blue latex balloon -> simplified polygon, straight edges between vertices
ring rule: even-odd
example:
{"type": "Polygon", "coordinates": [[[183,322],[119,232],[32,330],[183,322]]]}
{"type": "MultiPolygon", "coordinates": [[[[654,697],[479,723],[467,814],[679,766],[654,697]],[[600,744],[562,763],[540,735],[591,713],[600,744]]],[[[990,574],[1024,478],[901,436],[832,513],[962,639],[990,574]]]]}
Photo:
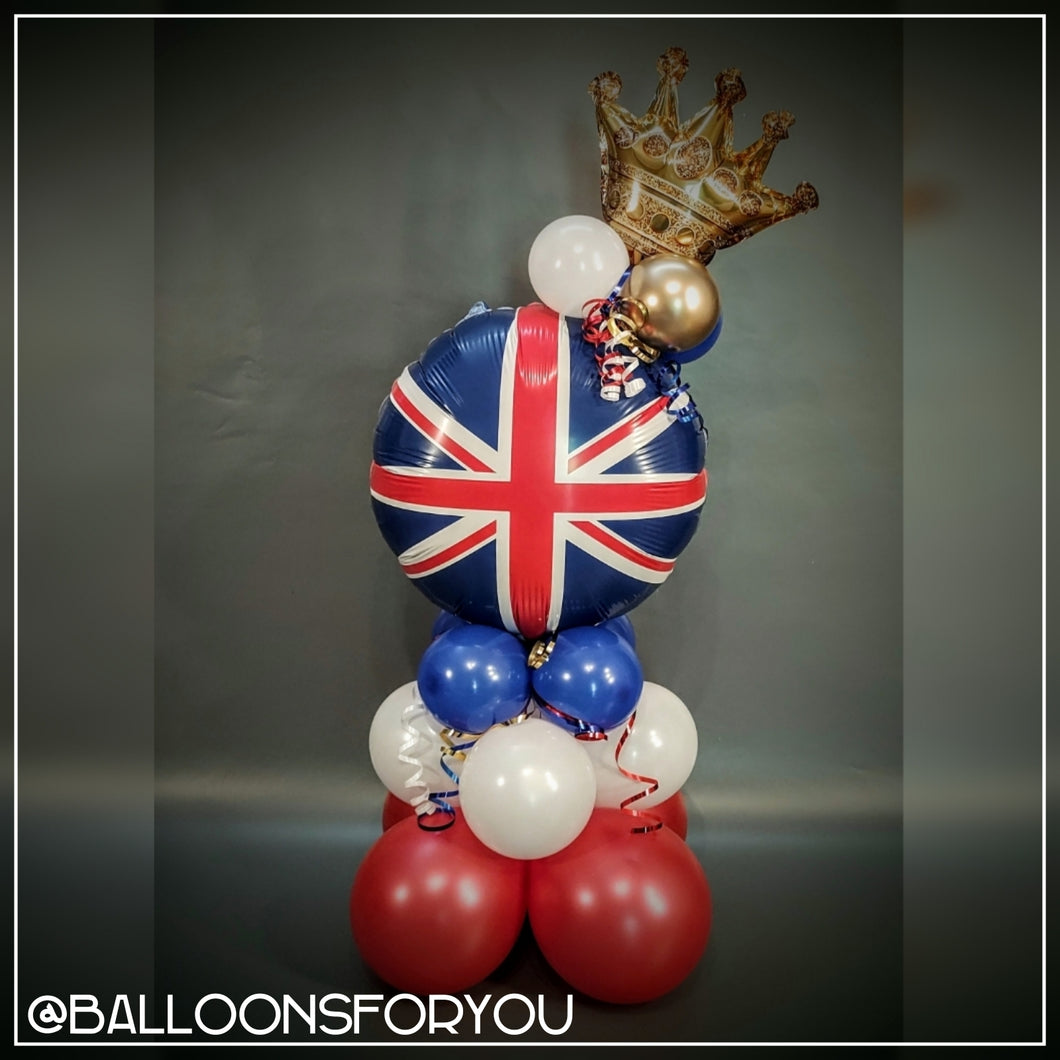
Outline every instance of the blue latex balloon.
{"type": "Polygon", "coordinates": [[[522,712],[530,697],[530,681],[525,648],[520,640],[511,634],[489,626],[465,623],[440,634],[428,647],[421,659],[416,677],[419,693],[428,711],[445,726],[463,733],[477,734],[522,712]]]}
{"type": "Polygon", "coordinates": [[[663,358],[664,360],[675,361],[681,364],[687,364],[705,355],[716,343],[720,335],[722,327],[722,320],[720,316],[718,321],[705,339],[697,345],[686,350],[666,353],[663,358]]]}
{"type": "Polygon", "coordinates": [[[439,614],[432,625],[431,634],[432,640],[451,629],[457,628],[462,626],[469,625],[466,621],[451,613],[443,610],[439,614]]]}
{"type": "Polygon", "coordinates": [[[547,704],[578,721],[598,729],[610,730],[628,719],[638,702],[643,686],[642,668],[633,647],[613,629],[594,626],[570,628],[557,634],[555,645],[546,663],[532,672],[531,682],[535,694],[547,704]]]}
{"type": "Polygon", "coordinates": [[[636,649],[636,638],[634,628],[630,619],[625,615],[621,615],[599,624],[599,628],[609,629],[616,633],[629,643],[632,648],[636,649]]]}

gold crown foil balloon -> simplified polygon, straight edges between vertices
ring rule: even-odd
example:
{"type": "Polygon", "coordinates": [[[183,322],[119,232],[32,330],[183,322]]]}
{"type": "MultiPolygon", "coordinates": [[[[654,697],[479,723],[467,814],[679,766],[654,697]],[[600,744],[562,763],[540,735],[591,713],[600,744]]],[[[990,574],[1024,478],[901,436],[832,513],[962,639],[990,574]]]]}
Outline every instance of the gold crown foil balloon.
{"type": "Polygon", "coordinates": [[[739,70],[731,67],[716,75],[716,96],[688,121],[679,120],[677,88],[689,66],[685,50],[672,46],[656,62],[660,78],[655,95],[645,114],[639,118],[618,103],[622,79],[610,70],[592,79],[588,91],[595,102],[601,159],[601,196],[604,217],[629,250],[632,267],[616,292],[588,308],[586,338],[606,347],[617,374],[619,358],[649,364],[661,359],[684,364],[708,352],[719,335],[722,317],[719,293],[706,267],[719,249],[730,247],[780,221],[817,207],[819,195],[810,183],[801,182],[790,196],[764,185],[762,178],[777,143],[786,137],[794,118],[788,111],[771,111],[762,118],[762,136],[742,151],[733,150],[733,107],[747,95],[739,70]]]}
{"type": "Polygon", "coordinates": [[[739,69],[729,68],[716,75],[716,95],[707,106],[683,123],[679,119],[677,88],[689,66],[685,50],[672,46],[656,62],[661,79],[647,112],[639,118],[617,102],[623,82],[615,72],[602,72],[590,82],[589,91],[595,103],[601,155],[601,191],[604,216],[634,254],[675,253],[708,264],[717,250],[729,247],[780,221],[817,207],[818,195],[812,184],[801,182],[790,196],[766,186],[761,180],[777,143],[786,137],[795,117],[787,111],[771,111],[762,118],[762,136],[742,151],[733,151],[733,107],[747,95],[739,69]]]}

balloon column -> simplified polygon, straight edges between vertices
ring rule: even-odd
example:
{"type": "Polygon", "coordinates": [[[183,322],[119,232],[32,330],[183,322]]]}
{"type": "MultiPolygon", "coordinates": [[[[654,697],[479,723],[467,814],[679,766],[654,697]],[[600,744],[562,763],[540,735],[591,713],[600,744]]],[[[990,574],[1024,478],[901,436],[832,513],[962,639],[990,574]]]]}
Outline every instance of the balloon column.
{"type": "Polygon", "coordinates": [[[745,94],[738,70],[718,74],[716,99],[684,125],[678,120],[676,88],[688,64],[682,49],[671,48],[659,59],[660,85],[646,115],[638,118],[616,103],[621,81],[610,71],[592,80],[603,163],[603,220],[579,215],[554,219],[535,238],[528,255],[529,280],[540,302],[493,310],[479,302],[399,374],[378,417],[370,476],[372,504],[380,531],[409,580],[440,609],[414,677],[380,705],[368,733],[371,762],[386,791],[381,834],[357,870],[350,897],[352,935],[366,964],[395,989],[414,992],[459,991],[482,981],[506,957],[526,917],[542,954],[569,986],[597,1000],[621,1004],[647,1002],[677,987],[695,967],[707,944],[712,906],[706,875],[686,842],[687,816],[681,790],[695,765],[698,742],[693,714],[673,691],[645,679],[629,614],[666,581],[697,528],[707,489],[705,426],[679,371],[714,347],[721,330],[720,297],[707,267],[715,252],[816,204],[816,192],[804,183],[790,199],[760,182],[770,154],[793,120],[786,112],[765,115],[762,137],[743,152],[732,152],[732,106],[745,94]],[[432,963],[427,939],[446,937],[444,961],[432,963]]]}

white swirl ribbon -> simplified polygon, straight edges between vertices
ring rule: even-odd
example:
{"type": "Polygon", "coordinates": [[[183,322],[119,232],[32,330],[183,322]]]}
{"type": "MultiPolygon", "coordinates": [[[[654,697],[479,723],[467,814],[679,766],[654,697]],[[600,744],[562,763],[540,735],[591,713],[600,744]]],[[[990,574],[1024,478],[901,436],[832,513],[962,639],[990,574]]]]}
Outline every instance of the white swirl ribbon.
{"type": "Polygon", "coordinates": [[[413,688],[414,701],[404,708],[401,715],[401,723],[406,735],[398,753],[398,759],[413,768],[413,772],[404,782],[404,787],[409,789],[422,788],[421,792],[408,800],[418,815],[434,813],[437,807],[430,799],[430,787],[423,779],[425,767],[419,755],[435,746],[413,723],[416,719],[427,715],[427,710],[419,695],[418,689],[413,688]]]}

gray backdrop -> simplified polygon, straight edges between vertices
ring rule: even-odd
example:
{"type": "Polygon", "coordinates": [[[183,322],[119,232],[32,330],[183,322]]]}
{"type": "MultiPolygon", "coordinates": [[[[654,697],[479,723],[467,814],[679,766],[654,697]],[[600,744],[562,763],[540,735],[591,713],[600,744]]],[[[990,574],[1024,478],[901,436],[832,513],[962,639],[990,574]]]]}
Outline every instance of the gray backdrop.
{"type": "MultiPolygon", "coordinates": [[[[679,91],[687,117],[709,101],[719,69],[740,66],[749,96],[736,110],[740,145],[756,139],[765,110],[787,108],[797,116],[790,140],[779,145],[766,178],[785,191],[810,178],[823,206],[719,255],[713,268],[724,301],[724,339],[685,375],[710,430],[708,501],[699,531],[669,582],[632,614],[645,675],[677,691],[694,714],[703,744],[687,790],[692,844],[715,888],[716,928],[708,959],[677,993],[641,1012],[588,1006],[576,1016],[571,1038],[688,1040],[790,1033],[807,995],[829,981],[833,1008],[805,1023],[803,1034],[895,1036],[899,1009],[901,305],[900,55],[897,24],[576,22],[166,24],[156,54],[156,489],[157,783],[167,797],[157,887],[189,920],[200,904],[189,885],[207,852],[218,893],[258,903],[281,940],[291,941],[282,906],[313,913],[328,962],[303,939],[296,968],[274,967],[275,982],[369,984],[347,951],[341,886],[377,830],[383,791],[367,760],[367,728],[382,698],[415,675],[435,610],[403,576],[374,526],[366,479],[375,416],[394,376],[474,301],[515,306],[533,299],[525,263],[535,233],[564,213],[600,214],[595,117],[586,84],[604,68],[620,72],[626,105],[644,111],[656,87],[655,59],[673,42],[686,47],[692,66],[679,91]],[[259,874],[311,849],[305,839],[250,842],[234,805],[264,823],[276,809],[337,828],[327,870],[334,887],[266,893],[259,874]],[[776,939],[766,969],[746,932],[776,939]],[[875,1002],[865,1007],[855,969],[870,969],[875,1002]],[[225,829],[223,839],[203,840],[203,822],[225,829]],[[244,872],[234,871],[232,841],[245,850],[244,872]]],[[[188,978],[199,962],[241,980],[244,952],[222,906],[193,933],[161,931],[162,974],[188,978]]],[[[527,981],[526,959],[506,969],[513,988],[527,981]]]]}
{"type": "MultiPolygon", "coordinates": [[[[709,430],[710,490],[699,530],[667,584],[632,613],[645,677],[672,688],[690,707],[700,733],[699,759],[686,787],[691,844],[711,883],[716,919],[705,959],[678,990],[648,1005],[622,1009],[577,998],[569,1041],[897,1041],[903,1038],[902,830],[903,620],[903,147],[902,22],[895,20],[548,20],[159,20],[153,52],[154,265],[153,462],[153,990],[162,996],[385,992],[359,960],[347,930],[346,894],[361,858],[378,835],[384,791],[368,762],[368,725],[385,695],[413,677],[436,611],[403,575],[375,527],[366,485],[374,422],[393,377],[475,301],[514,306],[534,299],[524,264],[533,236],[556,216],[599,212],[598,151],[588,80],[606,68],[620,72],[624,105],[642,112],[656,87],[655,58],[672,43],[686,48],[692,65],[679,93],[686,117],[710,100],[717,71],[739,66],[749,93],[736,110],[737,146],[752,142],[766,110],[790,109],[797,122],[775,153],[765,180],[784,192],[805,178],[818,188],[822,206],[720,254],[712,265],[726,317],[719,345],[684,373],[709,430]]],[[[509,960],[475,992],[567,995],[526,934],[509,960]]],[[[52,990],[35,963],[29,981],[52,990]]]]}

